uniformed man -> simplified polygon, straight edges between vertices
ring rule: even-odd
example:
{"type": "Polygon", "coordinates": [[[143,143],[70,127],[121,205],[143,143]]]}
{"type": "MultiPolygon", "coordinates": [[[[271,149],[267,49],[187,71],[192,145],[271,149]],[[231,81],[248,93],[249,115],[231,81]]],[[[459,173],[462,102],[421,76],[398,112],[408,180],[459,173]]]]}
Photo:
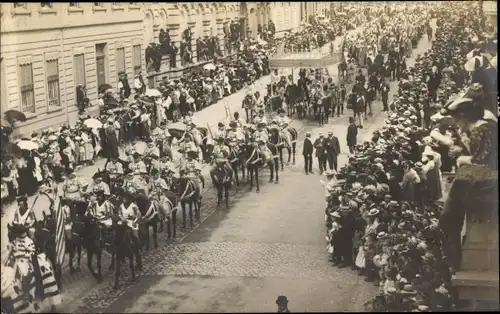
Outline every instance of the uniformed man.
{"type": "Polygon", "coordinates": [[[272,157],[267,145],[269,137],[266,129],[266,125],[262,122],[257,125],[257,130],[254,134],[255,141],[257,142],[260,153],[264,160],[264,163],[267,163],[270,159],[272,157]]]}
{"type": "Polygon", "coordinates": [[[87,186],[86,193],[94,195],[99,192],[102,191],[106,197],[111,196],[110,189],[107,183],[102,180],[102,176],[98,173],[95,173],[93,177],[93,181],[88,187],[87,186]]]}
{"type": "Polygon", "coordinates": [[[72,173],[69,173],[67,178],[63,184],[63,197],[70,200],[75,201],[79,201],[83,198],[81,198],[81,193],[84,191],[83,188],[82,182],[79,180],[74,172],[70,172],[72,173]]]}
{"type": "Polygon", "coordinates": [[[253,122],[256,126],[257,125],[260,123],[264,123],[266,126],[268,122],[265,116],[265,112],[263,110],[259,110],[257,117],[256,117],[253,122]]]}
{"type": "MultiPolygon", "coordinates": [[[[167,220],[170,214],[170,212],[165,211],[171,207],[167,205],[168,199],[165,193],[170,190],[170,188],[166,180],[160,176],[160,171],[153,169],[151,173],[152,179],[150,182],[150,186],[149,188],[151,195],[157,195],[158,199],[160,210],[164,219],[167,220]]],[[[176,204],[171,204],[174,205],[176,204]]]]}
{"type": "Polygon", "coordinates": [[[124,174],[124,171],[122,163],[116,157],[112,157],[110,161],[106,164],[105,170],[109,173],[110,178],[114,180],[115,179],[124,174]]]}
{"type": "Polygon", "coordinates": [[[251,90],[247,90],[246,95],[242,102],[242,106],[245,110],[247,124],[249,122],[257,105],[257,100],[256,102],[255,97],[253,94],[251,90]]]}
{"type": "Polygon", "coordinates": [[[190,151],[196,151],[197,153],[197,155],[196,160],[201,161],[202,159],[202,152],[200,148],[196,146],[197,145],[193,142],[192,142],[190,137],[188,136],[189,137],[185,137],[183,145],[181,146],[181,150],[186,154],[190,151]]]}
{"type": "Polygon", "coordinates": [[[220,159],[218,160],[225,159],[226,163],[230,166],[229,160],[230,152],[231,152],[229,147],[225,144],[225,138],[221,137],[217,138],[216,139],[216,144],[214,148],[212,153],[213,157],[213,160],[215,163],[215,159],[220,159]]]}
{"type": "MultiPolygon", "coordinates": [[[[184,177],[194,179],[199,185],[201,182],[201,186],[204,187],[204,179],[201,173],[201,167],[200,163],[195,159],[198,155],[198,150],[191,150],[186,152],[186,162],[182,165],[180,169],[180,173],[181,177],[184,177]]],[[[201,192],[201,187],[200,190],[201,192]]]]}
{"type": "Polygon", "coordinates": [[[137,152],[133,154],[133,158],[134,160],[133,162],[129,164],[129,169],[132,170],[133,173],[138,174],[146,174],[147,172],[147,167],[143,160],[142,161],[142,156],[138,153],[137,152]]]}
{"type": "Polygon", "coordinates": [[[220,122],[219,122],[217,127],[218,127],[216,131],[215,131],[213,135],[214,139],[221,138],[219,137],[225,138],[226,136],[226,129],[224,123],[220,122]]]}

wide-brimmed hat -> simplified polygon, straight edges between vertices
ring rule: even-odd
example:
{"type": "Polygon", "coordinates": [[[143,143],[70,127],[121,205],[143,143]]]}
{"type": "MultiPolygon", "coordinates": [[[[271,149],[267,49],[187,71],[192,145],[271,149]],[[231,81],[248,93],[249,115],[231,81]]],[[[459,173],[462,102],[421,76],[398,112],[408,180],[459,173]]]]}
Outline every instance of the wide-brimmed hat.
{"type": "Polygon", "coordinates": [[[413,295],[417,294],[417,291],[412,287],[414,286],[410,284],[406,284],[400,292],[402,294],[408,294],[413,295]]]}
{"type": "Polygon", "coordinates": [[[377,239],[382,239],[386,237],[387,237],[388,234],[384,231],[382,231],[377,234],[377,239]]]}
{"type": "Polygon", "coordinates": [[[380,212],[380,210],[376,208],[372,208],[368,213],[369,216],[375,216],[379,214],[380,212]]]}
{"type": "Polygon", "coordinates": [[[331,216],[337,218],[341,218],[341,216],[339,212],[337,211],[333,211],[335,212],[331,212],[330,215],[331,216]]]}

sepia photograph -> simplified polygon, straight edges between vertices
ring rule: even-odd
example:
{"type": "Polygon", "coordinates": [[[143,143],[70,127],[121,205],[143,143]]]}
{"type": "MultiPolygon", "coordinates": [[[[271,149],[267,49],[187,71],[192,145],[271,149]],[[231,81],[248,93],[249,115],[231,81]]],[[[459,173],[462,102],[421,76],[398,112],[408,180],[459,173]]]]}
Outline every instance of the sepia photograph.
{"type": "Polygon", "coordinates": [[[192,313],[405,312],[500,311],[498,189],[497,1],[469,1],[191,2],[56,2],[0,3],[1,313],[192,313]]]}

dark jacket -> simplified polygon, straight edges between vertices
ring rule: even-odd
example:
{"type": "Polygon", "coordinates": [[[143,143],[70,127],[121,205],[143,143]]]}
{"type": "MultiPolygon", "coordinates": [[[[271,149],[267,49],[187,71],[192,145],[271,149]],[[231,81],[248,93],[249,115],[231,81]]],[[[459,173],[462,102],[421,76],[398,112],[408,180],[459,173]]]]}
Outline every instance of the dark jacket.
{"type": "Polygon", "coordinates": [[[319,139],[316,139],[313,145],[316,150],[316,157],[322,156],[326,155],[326,138],[320,139],[322,138],[317,138],[319,139]]]}
{"type": "Polygon", "coordinates": [[[314,150],[314,147],[311,139],[307,137],[304,139],[303,150],[302,154],[305,155],[312,155],[314,150]]]}
{"type": "Polygon", "coordinates": [[[340,147],[338,139],[336,136],[332,136],[331,138],[327,138],[326,144],[326,148],[328,155],[336,155],[340,154],[340,147]]]}
{"type": "Polygon", "coordinates": [[[347,140],[347,146],[355,146],[357,143],[357,139],[358,129],[355,123],[350,123],[347,130],[346,142],[347,140]]]}

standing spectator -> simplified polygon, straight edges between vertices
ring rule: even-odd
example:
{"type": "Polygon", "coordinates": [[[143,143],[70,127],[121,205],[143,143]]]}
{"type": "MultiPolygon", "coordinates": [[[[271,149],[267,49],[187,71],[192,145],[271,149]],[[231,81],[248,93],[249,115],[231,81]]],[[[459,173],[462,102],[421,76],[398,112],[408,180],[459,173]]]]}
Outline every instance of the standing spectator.
{"type": "Polygon", "coordinates": [[[122,101],[126,98],[125,95],[125,88],[123,79],[125,73],[122,71],[118,73],[119,77],[117,87],[117,94],[119,95],[120,101],[122,101]]]}
{"type": "Polygon", "coordinates": [[[305,175],[312,174],[313,174],[312,169],[312,156],[314,148],[313,144],[311,140],[311,132],[306,132],[306,137],[304,140],[303,148],[304,164],[305,175]]]}
{"type": "Polygon", "coordinates": [[[355,123],[355,121],[353,117],[349,117],[349,125],[347,131],[347,135],[346,139],[350,154],[354,154],[355,152],[355,147],[357,144],[357,139],[358,129],[355,123]]]}
{"type": "Polygon", "coordinates": [[[383,82],[382,85],[381,90],[381,94],[383,106],[383,111],[388,111],[388,96],[390,89],[389,85],[385,82],[383,82]]]}
{"type": "Polygon", "coordinates": [[[139,79],[140,73],[135,75],[133,84],[135,91],[136,94],[142,94],[143,84],[140,79],[140,77],[139,79]]]}
{"type": "Polygon", "coordinates": [[[129,98],[131,94],[131,90],[128,79],[128,75],[125,73],[124,72],[122,80],[124,91],[124,95],[125,99],[129,98]]]}
{"type": "Polygon", "coordinates": [[[175,42],[171,42],[170,51],[170,68],[176,68],[176,62],[177,54],[179,50],[175,44],[175,42]]]}
{"type": "Polygon", "coordinates": [[[316,150],[316,156],[318,160],[319,170],[321,175],[326,169],[326,140],[322,132],[319,133],[319,138],[315,140],[313,146],[316,150]]]}
{"type": "Polygon", "coordinates": [[[85,87],[83,84],[79,84],[76,89],[77,102],[77,106],[80,114],[84,112],[86,107],[87,92],[85,87]]]}
{"type": "Polygon", "coordinates": [[[331,170],[335,169],[336,172],[338,169],[338,156],[340,153],[340,147],[338,139],[335,135],[334,137],[332,130],[328,132],[328,137],[326,142],[327,158],[329,169],[331,170]]]}

